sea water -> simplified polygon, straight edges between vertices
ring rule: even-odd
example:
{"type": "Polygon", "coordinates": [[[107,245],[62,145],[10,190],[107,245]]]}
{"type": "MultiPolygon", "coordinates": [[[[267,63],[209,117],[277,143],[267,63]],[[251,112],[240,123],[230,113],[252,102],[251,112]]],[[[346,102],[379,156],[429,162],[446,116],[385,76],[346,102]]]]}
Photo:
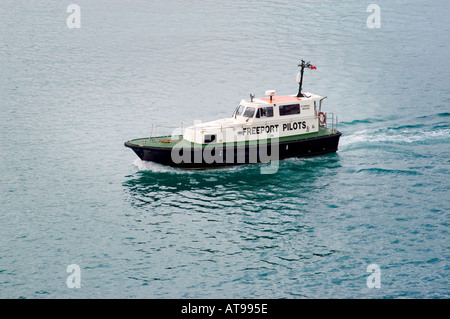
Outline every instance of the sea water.
{"type": "Polygon", "coordinates": [[[0,7],[0,298],[449,298],[449,163],[450,153],[449,38],[449,1],[118,1],[3,1],[0,7]],[[308,158],[281,160],[276,174],[261,174],[261,165],[256,164],[206,171],[181,170],[139,160],[123,143],[129,139],[149,136],[152,123],[193,123],[199,119],[229,117],[242,98],[263,97],[265,90],[274,89],[279,95],[296,94],[298,87],[295,78],[301,58],[318,67],[305,72],[303,90],[325,96],[323,109],[338,115],[341,137],[338,153],[308,158]]]}

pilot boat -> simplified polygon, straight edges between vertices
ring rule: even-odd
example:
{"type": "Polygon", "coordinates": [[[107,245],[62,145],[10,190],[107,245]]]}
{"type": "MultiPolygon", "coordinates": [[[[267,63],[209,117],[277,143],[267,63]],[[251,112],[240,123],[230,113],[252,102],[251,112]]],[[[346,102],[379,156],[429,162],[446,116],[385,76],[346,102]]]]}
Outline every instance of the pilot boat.
{"type": "Polygon", "coordinates": [[[332,113],[323,112],[322,105],[326,97],[302,91],[303,75],[305,68],[316,69],[316,67],[302,60],[298,66],[302,68],[297,75],[298,93],[293,95],[276,95],[276,90],[267,90],[264,97],[256,98],[254,94],[250,94],[250,98],[241,100],[231,117],[197,123],[184,129],[180,128],[173,130],[171,134],[163,135],[155,134],[153,129],[149,137],[128,140],[124,145],[132,149],[141,160],[154,162],[166,165],[190,169],[203,169],[254,163],[276,163],[280,160],[293,157],[303,157],[320,155],[337,151],[341,133],[337,129],[337,117],[332,113]]]}

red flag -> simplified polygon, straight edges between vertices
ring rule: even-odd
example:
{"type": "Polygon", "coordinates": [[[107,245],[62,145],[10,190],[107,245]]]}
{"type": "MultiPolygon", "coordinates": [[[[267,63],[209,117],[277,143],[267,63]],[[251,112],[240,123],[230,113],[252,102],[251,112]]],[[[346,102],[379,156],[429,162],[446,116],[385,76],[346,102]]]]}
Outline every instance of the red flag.
{"type": "Polygon", "coordinates": [[[317,69],[317,67],[312,65],[310,65],[310,68],[313,69],[317,69]]]}

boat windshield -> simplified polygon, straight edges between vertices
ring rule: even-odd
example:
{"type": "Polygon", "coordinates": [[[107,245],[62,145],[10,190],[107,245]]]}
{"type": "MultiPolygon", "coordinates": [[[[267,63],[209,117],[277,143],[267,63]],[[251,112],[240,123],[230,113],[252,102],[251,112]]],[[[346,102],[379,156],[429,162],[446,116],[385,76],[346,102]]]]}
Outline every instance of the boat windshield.
{"type": "Polygon", "coordinates": [[[239,105],[236,109],[234,115],[234,116],[238,116],[242,115],[243,112],[245,107],[243,105],[239,105]]]}
{"type": "Polygon", "coordinates": [[[255,112],[255,108],[251,107],[247,107],[243,115],[245,117],[253,118],[252,117],[254,116],[255,112]]]}

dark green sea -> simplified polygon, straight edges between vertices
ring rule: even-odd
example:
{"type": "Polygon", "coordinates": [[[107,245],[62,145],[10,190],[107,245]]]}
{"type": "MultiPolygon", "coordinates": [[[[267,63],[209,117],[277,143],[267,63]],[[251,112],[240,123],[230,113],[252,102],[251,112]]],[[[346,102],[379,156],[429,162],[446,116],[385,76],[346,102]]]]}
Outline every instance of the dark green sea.
{"type": "Polygon", "coordinates": [[[449,78],[450,1],[376,1],[380,11],[379,27],[370,28],[368,1],[78,1],[81,28],[69,28],[67,8],[71,1],[0,1],[0,298],[331,298],[448,298],[450,294],[450,223],[450,109],[449,78]],[[272,88],[280,95],[297,94],[295,78],[301,58],[311,62],[318,69],[305,71],[303,89],[326,97],[323,108],[338,115],[342,135],[337,153],[314,157],[282,160],[276,174],[261,174],[261,165],[255,164],[205,171],[181,170],[139,160],[123,143],[129,139],[149,136],[152,123],[167,121],[175,123],[230,116],[240,100],[272,88]],[[379,288],[368,285],[372,264],[379,266],[379,288]],[[79,266],[79,288],[69,285],[74,274],[67,266],[79,266]]]}

